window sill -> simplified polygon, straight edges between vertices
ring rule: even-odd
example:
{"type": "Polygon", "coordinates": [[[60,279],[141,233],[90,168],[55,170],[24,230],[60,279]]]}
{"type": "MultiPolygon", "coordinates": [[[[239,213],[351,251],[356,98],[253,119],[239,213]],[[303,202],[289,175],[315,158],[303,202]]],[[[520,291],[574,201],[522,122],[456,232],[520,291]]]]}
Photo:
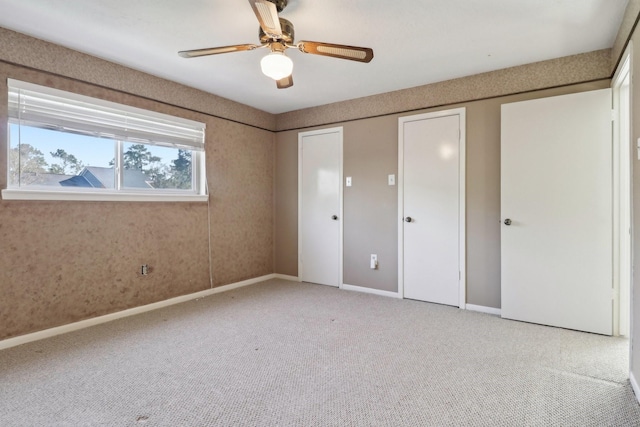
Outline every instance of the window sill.
{"type": "Polygon", "coordinates": [[[20,189],[2,189],[2,200],[28,200],[51,201],[104,201],[127,202],[208,202],[208,195],[183,194],[156,194],[129,192],[102,192],[60,191],[32,190],[20,189]]]}

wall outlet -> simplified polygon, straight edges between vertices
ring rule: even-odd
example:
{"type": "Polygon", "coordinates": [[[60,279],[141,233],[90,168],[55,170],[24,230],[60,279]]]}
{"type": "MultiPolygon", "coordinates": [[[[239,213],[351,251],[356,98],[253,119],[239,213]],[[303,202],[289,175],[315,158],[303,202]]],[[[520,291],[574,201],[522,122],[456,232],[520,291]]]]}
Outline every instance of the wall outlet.
{"type": "Polygon", "coordinates": [[[370,268],[373,269],[377,269],[378,265],[378,261],[377,254],[371,254],[370,263],[370,268]]]}
{"type": "Polygon", "coordinates": [[[148,275],[148,266],[149,265],[145,264],[141,266],[141,275],[148,275]]]}

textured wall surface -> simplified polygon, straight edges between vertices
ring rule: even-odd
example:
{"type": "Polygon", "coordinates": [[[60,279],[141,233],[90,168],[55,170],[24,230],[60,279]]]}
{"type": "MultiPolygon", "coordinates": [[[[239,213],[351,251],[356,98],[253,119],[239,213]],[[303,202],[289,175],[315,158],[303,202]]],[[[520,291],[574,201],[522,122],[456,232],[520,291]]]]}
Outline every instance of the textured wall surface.
{"type": "Polygon", "coordinates": [[[257,129],[222,120],[213,120],[211,127],[215,133],[207,147],[207,170],[210,193],[211,213],[211,237],[214,286],[222,285],[268,274],[273,273],[273,212],[274,136],[272,132],[257,129]]]}
{"type": "Polygon", "coordinates": [[[397,120],[394,116],[348,123],[344,124],[344,176],[352,176],[352,187],[344,187],[344,283],[356,286],[363,286],[393,292],[397,292],[398,262],[398,219],[398,199],[397,186],[388,186],[388,175],[393,174],[397,177],[398,165],[397,132],[397,120]],[[374,270],[369,266],[370,254],[376,254],[378,258],[378,268],[374,270]]]}
{"type": "Polygon", "coordinates": [[[611,65],[611,49],[597,51],[540,62],[417,87],[311,108],[281,114],[277,115],[277,130],[287,130],[336,123],[376,116],[447,105],[530,91],[609,78],[611,65]]]}
{"type": "Polygon", "coordinates": [[[32,68],[94,84],[197,111],[210,115],[228,119],[270,130],[275,130],[275,115],[211,94],[107,61],[60,46],[5,29],[0,27],[0,60],[32,68]]]}
{"type": "Polygon", "coordinates": [[[276,135],[277,141],[275,149],[275,186],[274,190],[275,202],[275,208],[274,271],[284,275],[297,276],[298,272],[298,139],[298,132],[283,132],[276,135]]]}
{"type": "Polygon", "coordinates": [[[0,201],[0,254],[0,338],[5,338],[118,311],[209,288],[207,244],[207,204],[173,204],[85,202],[0,201]],[[140,276],[141,264],[149,264],[149,275],[140,276]]]}
{"type": "Polygon", "coordinates": [[[274,137],[272,132],[216,118],[100,87],[0,62],[0,187],[6,188],[6,116],[7,112],[6,77],[12,78],[205,122],[207,175],[210,194],[210,213],[207,203],[161,203],[0,201],[0,339],[11,337],[203,290],[210,288],[209,265],[211,261],[214,287],[273,273],[273,175],[274,137]],[[139,274],[141,264],[148,264],[150,273],[145,277],[139,274]],[[209,260],[209,228],[212,256],[209,260]]]}

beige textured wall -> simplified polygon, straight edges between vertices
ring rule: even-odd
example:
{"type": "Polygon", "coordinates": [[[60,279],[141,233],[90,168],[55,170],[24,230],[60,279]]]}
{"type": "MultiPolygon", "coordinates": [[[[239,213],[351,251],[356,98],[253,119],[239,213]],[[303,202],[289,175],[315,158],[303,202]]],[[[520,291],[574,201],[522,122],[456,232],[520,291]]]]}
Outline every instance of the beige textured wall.
{"type": "Polygon", "coordinates": [[[206,204],[172,204],[85,202],[63,202],[12,201],[0,203],[0,323],[0,339],[19,335],[138,306],[209,288],[208,270],[206,204]],[[149,264],[149,276],[141,276],[139,272],[141,264],[149,264]]]}
{"type": "Polygon", "coordinates": [[[397,186],[389,186],[387,180],[389,174],[398,174],[397,120],[394,116],[344,123],[344,176],[352,176],[352,187],[344,187],[344,283],[351,285],[369,287],[381,290],[396,292],[398,271],[397,266],[397,217],[398,205],[397,186]],[[378,269],[372,270],[369,264],[371,254],[378,254],[378,269]]]}
{"type": "MultiPolygon", "coordinates": [[[[344,129],[344,175],[353,177],[354,186],[344,189],[344,280],[346,284],[396,292],[397,285],[397,187],[388,187],[386,180],[388,174],[397,173],[398,125],[399,116],[466,106],[467,132],[466,196],[467,258],[467,303],[500,308],[500,104],[505,103],[610,87],[610,79],[520,94],[415,111],[410,114],[397,114],[343,123],[344,129]],[[379,254],[380,264],[378,271],[371,271],[367,262],[370,253],[379,254]]],[[[276,217],[292,217],[297,211],[297,173],[297,166],[290,163],[297,160],[297,129],[278,133],[276,139],[277,163],[287,165],[276,170],[276,217]]],[[[297,275],[297,222],[282,221],[276,224],[276,273],[297,275]]]]}
{"type": "Polygon", "coordinates": [[[27,67],[117,90],[197,111],[209,115],[236,121],[269,130],[275,130],[275,116],[269,113],[214,95],[82,53],[73,50],[0,27],[0,61],[27,67]]]}
{"type": "MultiPolygon", "coordinates": [[[[6,188],[7,117],[6,78],[13,78],[196,120],[206,122],[206,159],[211,211],[209,216],[207,203],[44,202],[36,201],[0,201],[0,339],[19,335],[159,301],[209,288],[209,227],[211,232],[213,285],[216,286],[273,273],[273,217],[274,133],[85,83],[0,62],[0,188],[6,188]],[[138,271],[143,263],[150,266],[149,276],[141,276],[138,271]]],[[[118,76],[127,81],[127,70],[120,68],[118,76]]],[[[79,69],[87,65],[80,61],[79,69]]]]}
{"type": "MultiPolygon", "coordinates": [[[[397,287],[397,224],[395,219],[397,211],[397,189],[387,185],[387,174],[397,174],[397,126],[394,127],[395,117],[345,123],[343,127],[344,135],[344,176],[351,176],[354,183],[352,187],[344,187],[344,283],[356,286],[362,286],[395,292],[397,287]],[[378,270],[370,270],[368,260],[371,253],[378,254],[379,266],[378,270]]],[[[293,276],[298,276],[297,246],[298,242],[298,168],[298,130],[277,133],[276,156],[276,241],[275,272],[293,276]]]]}
{"type": "Polygon", "coordinates": [[[278,133],[275,151],[275,214],[275,239],[274,252],[275,264],[274,271],[280,274],[298,276],[298,173],[297,169],[298,159],[298,144],[297,133],[293,132],[278,133]]]}
{"type": "Polygon", "coordinates": [[[442,106],[471,101],[603,79],[611,77],[611,49],[598,51],[509,68],[403,90],[392,92],[280,114],[277,117],[277,131],[332,124],[358,119],[442,106]]]}
{"type": "Polygon", "coordinates": [[[207,144],[207,169],[211,208],[211,217],[212,255],[214,286],[226,284],[273,273],[273,256],[274,236],[273,219],[274,133],[222,120],[217,119],[212,121],[210,126],[214,133],[207,144]]]}

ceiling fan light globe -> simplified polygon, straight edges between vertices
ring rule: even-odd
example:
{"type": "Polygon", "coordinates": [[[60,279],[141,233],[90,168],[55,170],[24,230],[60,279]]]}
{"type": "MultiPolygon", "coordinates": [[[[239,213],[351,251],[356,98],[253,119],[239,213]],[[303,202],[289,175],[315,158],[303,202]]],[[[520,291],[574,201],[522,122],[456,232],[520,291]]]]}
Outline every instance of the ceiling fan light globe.
{"type": "Polygon", "coordinates": [[[272,52],[261,59],[261,66],[262,72],[267,76],[277,81],[289,76],[292,74],[293,64],[292,60],[281,52],[272,52]]]}

